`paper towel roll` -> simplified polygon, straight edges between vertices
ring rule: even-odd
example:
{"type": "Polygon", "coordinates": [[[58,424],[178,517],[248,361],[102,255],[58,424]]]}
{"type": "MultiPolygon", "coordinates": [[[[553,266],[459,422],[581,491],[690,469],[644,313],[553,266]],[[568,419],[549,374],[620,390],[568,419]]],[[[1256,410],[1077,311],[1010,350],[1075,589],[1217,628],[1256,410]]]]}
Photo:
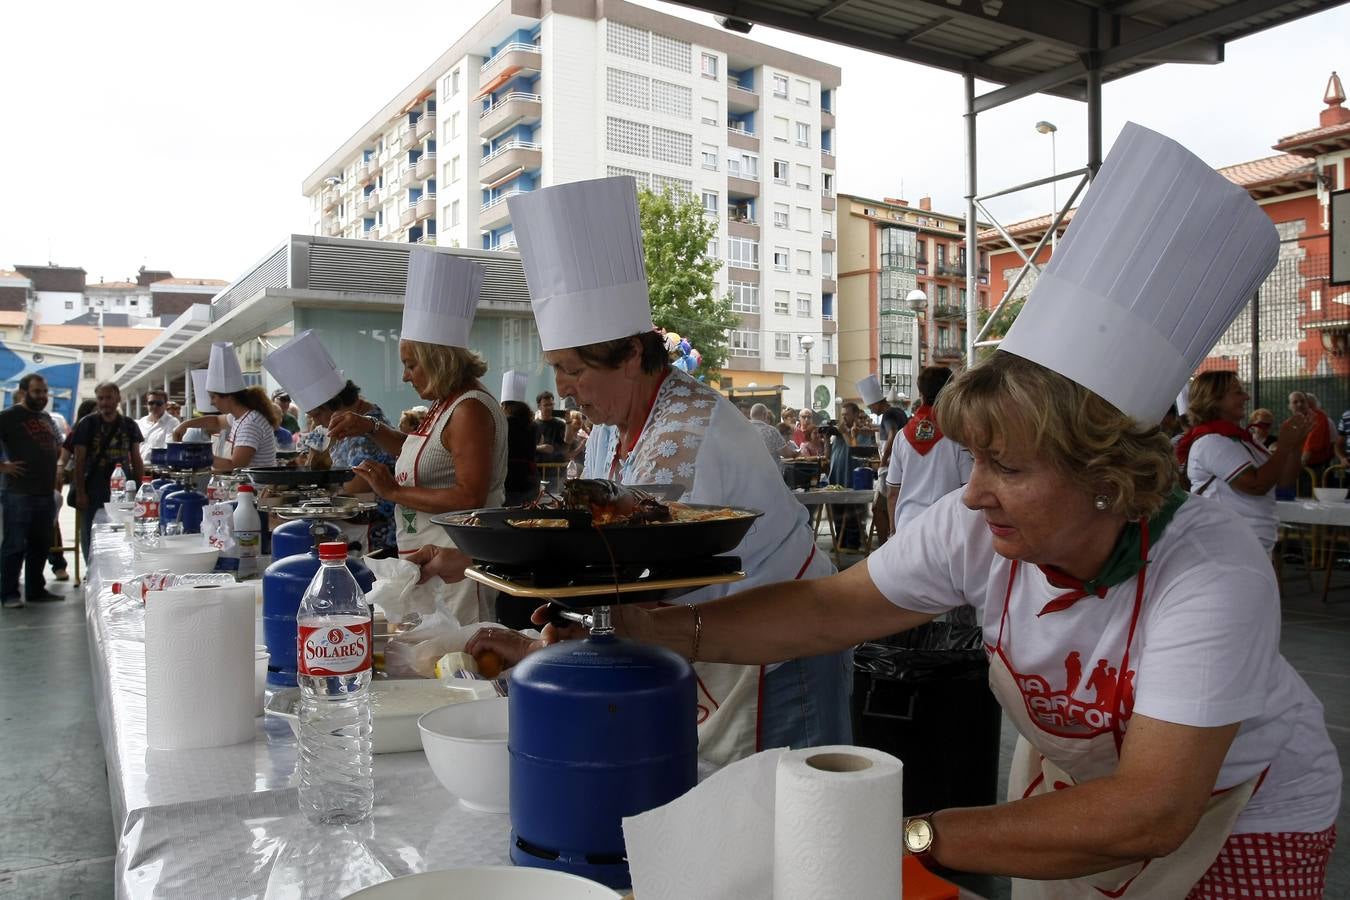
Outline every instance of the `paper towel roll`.
{"type": "Polygon", "coordinates": [[[146,598],[145,627],[147,744],[153,749],[184,749],[224,746],[250,740],[254,734],[254,593],[251,585],[180,587],[149,593],[146,598]]]}
{"type": "Polygon", "coordinates": [[[779,758],[776,776],[774,831],[773,898],[782,900],[893,900],[901,894],[902,820],[902,763],[895,757],[871,748],[832,746],[786,752],[779,758]]]}

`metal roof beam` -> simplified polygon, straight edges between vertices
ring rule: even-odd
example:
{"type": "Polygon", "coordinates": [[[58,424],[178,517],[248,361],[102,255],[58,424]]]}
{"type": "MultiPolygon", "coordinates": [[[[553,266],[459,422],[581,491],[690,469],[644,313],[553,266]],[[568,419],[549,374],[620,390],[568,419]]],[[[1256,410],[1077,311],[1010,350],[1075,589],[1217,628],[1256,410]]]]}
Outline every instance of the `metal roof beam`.
{"type": "Polygon", "coordinates": [[[856,1],[854,0],[835,0],[826,7],[815,14],[814,19],[821,20],[842,8],[856,1]]]}
{"type": "Polygon", "coordinates": [[[964,21],[985,23],[1001,30],[1070,50],[1083,51],[1091,46],[1095,27],[1096,11],[1071,0],[1005,0],[994,15],[985,14],[981,3],[969,3],[959,0],[954,3],[947,0],[907,0],[906,6],[931,8],[933,13],[957,18],[964,21]]]}
{"type": "Polygon", "coordinates": [[[1079,61],[1022,80],[978,96],[974,98],[973,108],[976,113],[981,113],[1037,93],[1052,93],[1082,101],[1087,98],[1084,87],[1068,84],[1086,74],[1086,66],[1079,61]]]}
{"type": "Polygon", "coordinates": [[[1269,13],[1272,5],[1269,0],[1246,0],[1238,3],[1217,8],[1209,12],[1185,20],[1175,25],[1100,51],[1097,67],[1104,69],[1127,62],[1152,59],[1158,54],[1193,40],[1204,37],[1253,16],[1269,13]]]}

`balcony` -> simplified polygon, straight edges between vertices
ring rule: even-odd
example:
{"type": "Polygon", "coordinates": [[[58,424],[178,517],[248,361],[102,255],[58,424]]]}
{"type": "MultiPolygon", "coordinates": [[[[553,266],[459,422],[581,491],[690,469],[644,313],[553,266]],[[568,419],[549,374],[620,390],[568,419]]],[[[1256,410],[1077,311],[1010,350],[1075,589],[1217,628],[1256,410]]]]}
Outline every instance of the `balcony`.
{"type": "Polygon", "coordinates": [[[835,210],[837,205],[836,198],[831,194],[822,193],[821,206],[822,210],[829,211],[835,210]]]}
{"type": "Polygon", "coordinates": [[[934,304],[934,319],[964,319],[966,314],[964,306],[960,304],[934,304]]]}
{"type": "Polygon", "coordinates": [[[417,220],[421,220],[433,217],[436,212],[436,195],[433,193],[426,193],[417,201],[415,209],[415,216],[417,220]]]}
{"type": "Polygon", "coordinates": [[[369,183],[374,174],[368,162],[364,161],[357,165],[356,176],[356,184],[363,185],[369,183]]]}
{"type": "Polygon", "coordinates": [[[822,318],[822,334],[836,334],[838,330],[838,324],[835,320],[827,318],[822,318]]]}
{"type": "Polygon", "coordinates": [[[990,272],[987,267],[982,266],[977,269],[977,273],[978,283],[987,286],[990,272]]]}
{"type": "Polygon", "coordinates": [[[837,250],[837,242],[833,237],[823,236],[821,243],[821,250],[824,252],[833,252],[837,250]]]}
{"type": "Polygon", "coordinates": [[[340,196],[338,192],[332,188],[327,188],[321,194],[320,204],[322,211],[327,212],[337,206],[340,196]]]}
{"type": "Polygon", "coordinates": [[[758,180],[729,175],[727,179],[727,194],[729,198],[737,198],[758,197],[760,193],[760,185],[758,180]]]}
{"type": "Polygon", "coordinates": [[[837,168],[836,158],[833,152],[822,149],[821,154],[821,168],[826,170],[833,171],[837,168]]]}
{"type": "Polygon", "coordinates": [[[481,207],[479,217],[479,227],[483,230],[495,230],[509,221],[509,213],[507,203],[507,198],[526,192],[522,190],[511,190],[499,196],[481,207]]]}
{"type": "Polygon", "coordinates": [[[760,149],[760,140],[754,133],[740,129],[728,127],[728,146],[757,153],[760,149]]]}
{"type": "Polygon", "coordinates": [[[732,237],[740,237],[759,240],[760,236],[760,229],[758,223],[748,216],[729,214],[728,221],[728,234],[732,237]]]}
{"type": "Polygon", "coordinates": [[[359,217],[363,218],[374,217],[380,205],[380,201],[376,190],[362,196],[358,211],[359,217]]]}
{"type": "Polygon", "coordinates": [[[727,110],[732,113],[742,113],[751,112],[758,109],[760,105],[758,93],[751,89],[745,88],[728,78],[727,93],[727,110]]]}
{"type": "Polygon", "coordinates": [[[832,110],[822,108],[821,113],[821,130],[829,130],[836,127],[836,117],[832,110]]]}
{"type": "Polygon", "coordinates": [[[542,114],[542,100],[541,95],[514,91],[500,98],[480,115],[479,132],[480,138],[489,139],[518,124],[530,124],[540,121],[542,114]]]}
{"type": "Polygon", "coordinates": [[[821,283],[821,289],[822,293],[834,294],[837,293],[837,283],[834,279],[827,277],[823,277],[821,283]]]}
{"type": "Polygon", "coordinates": [[[415,141],[414,130],[412,126],[405,123],[398,128],[396,136],[398,143],[404,147],[410,147],[415,141]]]}
{"type": "Polygon", "coordinates": [[[419,181],[424,181],[435,176],[436,154],[428,151],[420,156],[415,164],[413,174],[414,178],[419,181]]]}
{"type": "Polygon", "coordinates": [[[427,113],[420,117],[414,127],[414,139],[418,141],[422,140],[430,136],[434,136],[436,124],[436,115],[433,113],[427,113]]]}
{"type": "Polygon", "coordinates": [[[407,206],[401,210],[399,219],[401,227],[408,227],[414,222],[416,213],[415,206],[407,206]]]}
{"type": "Polygon", "coordinates": [[[493,184],[518,169],[538,169],[542,164],[542,150],[540,144],[516,140],[505,142],[479,163],[479,179],[485,185],[493,184]]]}
{"type": "Polygon", "coordinates": [[[939,344],[934,350],[932,354],[934,360],[948,362],[961,361],[964,357],[964,348],[953,344],[939,344]]]}
{"type": "Polygon", "coordinates": [[[822,376],[826,377],[838,375],[838,368],[836,363],[826,361],[822,363],[822,376]]]}
{"type": "Polygon", "coordinates": [[[343,230],[343,225],[336,220],[332,220],[325,223],[322,229],[323,234],[330,237],[337,237],[341,235],[343,230]]]}
{"type": "Polygon", "coordinates": [[[480,68],[480,88],[489,84],[495,78],[501,75],[509,69],[517,69],[524,72],[539,72],[542,65],[540,45],[521,42],[512,42],[499,48],[494,56],[484,62],[480,68]]]}
{"type": "Polygon", "coordinates": [[[426,246],[437,246],[437,235],[423,235],[409,241],[409,243],[413,243],[426,246]]]}

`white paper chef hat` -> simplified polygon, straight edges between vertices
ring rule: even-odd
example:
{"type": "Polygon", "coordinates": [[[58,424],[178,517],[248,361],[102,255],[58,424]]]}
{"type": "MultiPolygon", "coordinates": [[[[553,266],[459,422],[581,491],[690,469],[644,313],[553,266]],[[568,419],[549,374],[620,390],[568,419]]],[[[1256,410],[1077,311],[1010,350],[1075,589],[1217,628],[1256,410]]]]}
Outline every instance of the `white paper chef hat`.
{"type": "Polygon", "coordinates": [[[192,380],[192,390],[193,394],[191,408],[185,411],[189,418],[193,407],[198,411],[205,413],[216,413],[217,411],[210,400],[207,387],[208,369],[195,369],[190,372],[192,380]]]}
{"type": "Polygon", "coordinates": [[[874,375],[869,375],[856,382],[856,387],[861,397],[864,407],[883,401],[884,397],[878,377],[874,375]]]}
{"type": "Polygon", "coordinates": [[[291,396],[302,411],[309,412],[335,398],[346,385],[345,375],[337,367],[316,333],[312,330],[305,330],[269,354],[263,361],[263,366],[291,396]]]}
{"type": "Polygon", "coordinates": [[[1223,177],[1176,142],[1133,123],[1127,123],[1000,349],[1035,361],[1086,387],[1141,423],[1159,422],[1178,392],[1276,264],[1279,237],[1271,221],[1244,190],[1223,177]]]}
{"type": "Polygon", "coordinates": [[[507,202],[532,301],[542,347],[546,351],[570,348],[636,335],[653,329],[634,179],[624,176],[563,184],[514,196],[507,202]]]}
{"type": "Polygon", "coordinates": [[[468,348],[470,331],[479,300],[485,273],[484,267],[475,261],[444,253],[426,250],[414,250],[409,253],[407,283],[401,335],[403,339],[453,347],[468,348]]]}
{"type": "Polygon", "coordinates": [[[528,382],[528,373],[518,372],[514,370],[509,370],[503,373],[501,387],[500,401],[504,403],[509,401],[526,402],[526,394],[528,382]]]}
{"type": "Polygon", "coordinates": [[[241,367],[231,342],[216,342],[212,344],[207,372],[206,387],[208,391],[220,394],[229,394],[244,390],[246,386],[244,382],[241,367]]]}

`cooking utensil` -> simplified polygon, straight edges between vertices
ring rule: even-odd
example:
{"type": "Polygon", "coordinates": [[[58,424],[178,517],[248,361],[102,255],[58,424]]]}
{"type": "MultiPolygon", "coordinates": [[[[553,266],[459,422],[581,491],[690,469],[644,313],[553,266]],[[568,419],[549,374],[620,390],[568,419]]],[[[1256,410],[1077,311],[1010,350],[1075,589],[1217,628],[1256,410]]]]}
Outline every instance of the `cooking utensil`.
{"type": "Polygon", "coordinates": [[[255,484],[294,487],[342,485],[354,478],[353,470],[349,468],[335,468],[323,470],[316,470],[302,467],[272,466],[270,467],[254,467],[241,470],[241,474],[248,476],[255,484]]]}
{"type": "MultiPolygon", "coordinates": [[[[734,550],[763,513],[757,510],[734,509],[735,517],[705,521],[592,526],[589,511],[537,509],[515,507],[440,514],[431,519],[443,527],[459,548],[481,562],[515,565],[547,564],[558,568],[575,568],[588,565],[619,565],[668,563],[719,555],[734,550]],[[567,521],[568,527],[547,528],[513,526],[509,521],[526,519],[561,519],[567,521]],[[472,517],[478,524],[468,524],[472,517]]],[[[689,504],[690,509],[722,509],[726,507],[689,504]]]]}

